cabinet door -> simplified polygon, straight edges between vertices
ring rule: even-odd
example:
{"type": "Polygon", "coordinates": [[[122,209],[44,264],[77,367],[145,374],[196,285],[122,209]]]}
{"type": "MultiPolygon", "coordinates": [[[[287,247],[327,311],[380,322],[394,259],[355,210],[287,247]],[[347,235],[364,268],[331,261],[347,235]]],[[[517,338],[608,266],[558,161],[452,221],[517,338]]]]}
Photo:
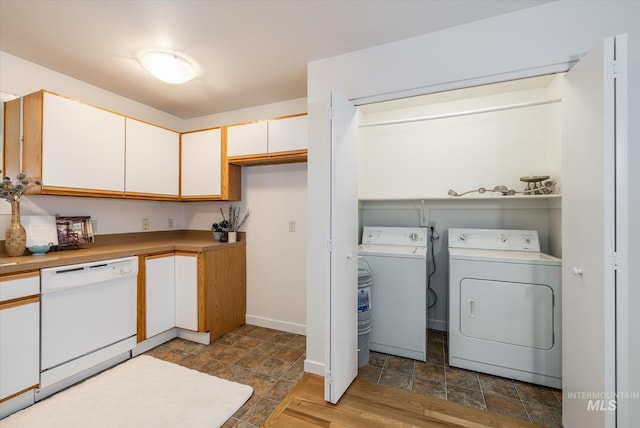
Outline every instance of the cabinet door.
{"type": "Polygon", "coordinates": [[[146,339],[176,326],[174,274],[174,255],[173,253],[154,256],[150,256],[145,259],[146,286],[146,339]]]}
{"type": "Polygon", "coordinates": [[[181,196],[186,198],[193,197],[219,199],[221,194],[222,171],[221,166],[221,129],[216,129],[182,134],[181,141],[182,162],[181,173],[181,196]]]}
{"type": "Polygon", "coordinates": [[[39,306],[38,297],[36,296],[31,299],[10,303],[0,304],[0,400],[11,395],[36,386],[39,382],[39,324],[39,306]]]}
{"type": "Polygon", "coordinates": [[[299,116],[276,120],[270,120],[268,123],[268,149],[269,153],[281,152],[307,149],[307,142],[308,138],[307,131],[307,115],[299,116]]]}
{"type": "Polygon", "coordinates": [[[264,154],[268,152],[267,137],[268,122],[264,121],[240,125],[227,127],[227,157],[252,155],[257,154],[264,154]]]}
{"type": "Polygon", "coordinates": [[[182,328],[198,332],[198,255],[189,253],[177,253],[175,257],[175,292],[176,300],[175,304],[176,312],[176,326],[182,328]]]}
{"type": "Polygon", "coordinates": [[[135,120],[126,118],[126,158],[125,193],[128,195],[136,193],[151,196],[165,196],[177,198],[179,191],[179,134],[175,132],[135,120]]]}
{"type": "Polygon", "coordinates": [[[125,145],[125,117],[75,101],[44,92],[44,99],[42,123],[42,178],[44,189],[48,186],[122,193],[124,189],[125,145]]]}

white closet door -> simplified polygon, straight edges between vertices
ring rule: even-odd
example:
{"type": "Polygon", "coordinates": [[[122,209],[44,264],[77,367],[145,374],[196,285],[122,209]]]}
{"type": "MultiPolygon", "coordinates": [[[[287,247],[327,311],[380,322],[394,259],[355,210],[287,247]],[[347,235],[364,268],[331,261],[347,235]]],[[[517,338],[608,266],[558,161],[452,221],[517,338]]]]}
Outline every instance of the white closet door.
{"type": "Polygon", "coordinates": [[[358,231],[357,166],[357,110],[349,101],[339,94],[332,93],[332,130],[331,221],[331,229],[330,284],[326,303],[328,326],[327,342],[325,346],[325,400],[336,403],[344,393],[357,374],[357,253],[358,231]]]}
{"type": "Polygon", "coordinates": [[[562,238],[563,252],[563,395],[563,425],[569,427],[616,427],[616,410],[608,400],[616,391],[616,339],[615,313],[616,279],[614,260],[616,226],[615,221],[615,157],[616,115],[615,106],[616,90],[627,92],[626,88],[616,87],[614,68],[615,38],[606,38],[604,43],[589,53],[567,73],[563,98],[564,109],[562,238]],[[579,393],[593,393],[592,397],[584,398],[579,393]]]}

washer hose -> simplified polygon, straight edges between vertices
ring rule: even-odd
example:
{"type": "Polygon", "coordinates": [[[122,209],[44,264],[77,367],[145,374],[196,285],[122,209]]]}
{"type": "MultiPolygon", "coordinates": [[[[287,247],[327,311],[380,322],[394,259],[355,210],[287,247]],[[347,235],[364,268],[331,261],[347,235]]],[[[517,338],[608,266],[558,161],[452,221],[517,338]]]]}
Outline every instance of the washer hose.
{"type": "Polygon", "coordinates": [[[433,303],[428,304],[427,308],[429,309],[435,306],[438,300],[437,294],[430,286],[431,278],[436,272],[437,268],[436,268],[434,251],[433,250],[433,231],[434,233],[433,227],[430,227],[431,234],[430,236],[431,248],[430,252],[432,260],[433,267],[433,271],[427,276],[427,288],[429,293],[433,295],[433,303]]]}

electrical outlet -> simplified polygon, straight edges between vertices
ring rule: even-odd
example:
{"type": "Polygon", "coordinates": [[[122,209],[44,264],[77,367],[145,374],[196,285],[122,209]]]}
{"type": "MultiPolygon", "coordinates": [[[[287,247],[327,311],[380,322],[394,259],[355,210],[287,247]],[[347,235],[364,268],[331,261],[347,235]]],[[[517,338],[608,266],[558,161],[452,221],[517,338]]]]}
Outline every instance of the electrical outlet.
{"type": "Polygon", "coordinates": [[[289,222],[289,232],[295,232],[296,224],[297,223],[293,220],[292,220],[290,221],[289,222]]]}
{"type": "Polygon", "coordinates": [[[172,218],[168,218],[168,227],[169,229],[173,229],[174,225],[174,219],[172,218]]]}
{"type": "Polygon", "coordinates": [[[150,226],[150,222],[149,218],[142,218],[141,221],[141,230],[146,231],[144,230],[149,230],[150,226]]]}

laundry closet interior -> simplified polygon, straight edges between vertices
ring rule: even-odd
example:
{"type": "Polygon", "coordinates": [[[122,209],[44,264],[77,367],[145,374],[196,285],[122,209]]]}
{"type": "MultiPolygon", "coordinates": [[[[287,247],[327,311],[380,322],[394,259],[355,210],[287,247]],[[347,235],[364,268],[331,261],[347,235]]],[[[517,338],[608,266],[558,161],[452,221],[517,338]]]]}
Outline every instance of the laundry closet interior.
{"type": "Polygon", "coordinates": [[[561,225],[562,160],[562,100],[563,72],[363,105],[358,106],[358,170],[359,242],[362,238],[363,228],[368,226],[417,227],[432,227],[438,238],[428,243],[428,271],[432,292],[428,292],[427,329],[448,330],[449,300],[448,250],[447,230],[455,228],[537,230],[540,242],[540,252],[562,258],[561,225]],[[548,181],[553,182],[553,192],[549,194],[522,194],[528,184],[520,179],[532,176],[549,176],[548,181]],[[492,191],[498,186],[517,191],[514,196],[492,191]],[[458,194],[476,190],[463,196],[450,196],[450,189],[458,194]]]}

